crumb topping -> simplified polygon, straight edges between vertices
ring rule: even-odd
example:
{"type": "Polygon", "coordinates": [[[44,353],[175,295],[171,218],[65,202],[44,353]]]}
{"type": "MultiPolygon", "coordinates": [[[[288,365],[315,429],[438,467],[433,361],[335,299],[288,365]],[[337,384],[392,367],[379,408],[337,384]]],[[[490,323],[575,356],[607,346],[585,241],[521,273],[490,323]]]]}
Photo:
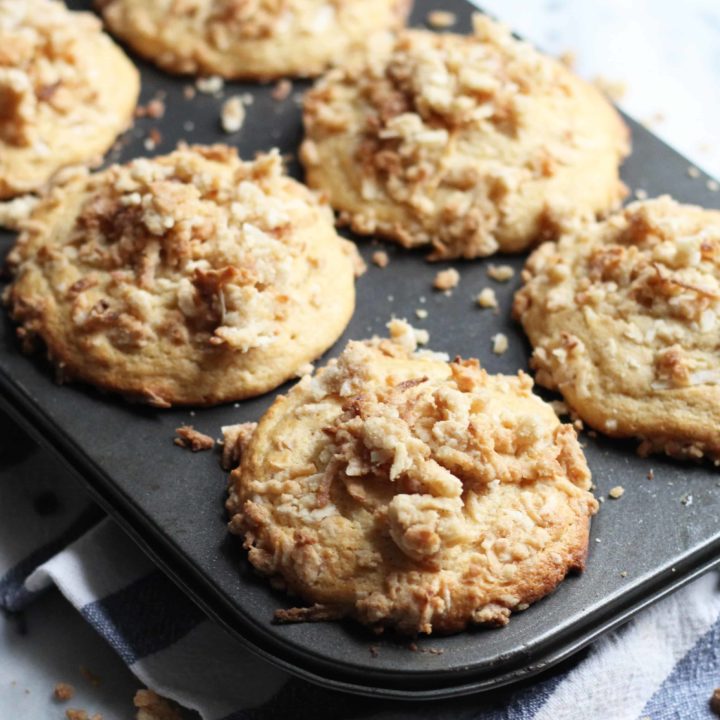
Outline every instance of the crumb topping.
{"type": "MultiPolygon", "coordinates": [[[[575,91],[566,68],[513,38],[508,28],[476,14],[472,36],[414,31],[402,32],[391,49],[373,49],[364,67],[347,67],[330,72],[305,98],[305,122],[312,140],[303,147],[304,162],[313,167],[314,145],[320,138],[350,132],[359,136],[355,158],[362,168],[361,196],[368,206],[345,218],[362,233],[385,232],[397,237],[405,246],[433,243],[436,257],[474,257],[491,254],[499,249],[494,233],[504,219],[507,198],[533,179],[552,177],[561,166],[572,163],[582,152],[583,139],[568,117],[557,119],[558,129],[543,127],[545,142],[538,143],[532,128],[537,101],[561,107],[575,91]],[[408,212],[408,228],[385,226],[372,205],[388,201],[401,206],[408,212]]],[[[627,152],[624,140],[616,149],[619,157],[627,152]]]]}
{"type": "Polygon", "coordinates": [[[43,128],[52,123],[69,125],[87,122],[88,113],[96,112],[99,118],[105,110],[98,106],[99,96],[92,65],[83,54],[88,50],[84,39],[90,34],[100,36],[102,23],[91,13],[68,12],[63,3],[45,0],[0,0],[0,142],[17,147],[32,147],[40,153],[49,151],[44,143],[43,128]]]}
{"type": "MultiPolygon", "coordinates": [[[[532,393],[532,380],[521,371],[516,377],[488,375],[475,360],[447,363],[417,351],[413,330],[405,322],[393,321],[392,338],[350,343],[340,357],[312,378],[304,379],[289,396],[306,398],[291,411],[297,417],[325,417],[320,433],[313,434],[312,453],[302,467],[272,459],[273,471],[269,477],[247,477],[242,491],[235,486],[230,507],[237,510],[230,529],[245,533],[251,562],[266,574],[280,573],[303,595],[328,573],[357,582],[349,611],[368,623],[391,622],[410,632],[430,632],[434,623],[443,627],[443,615],[466,614],[447,623],[458,627],[470,622],[505,624],[511,609],[524,604],[510,589],[524,561],[548,550],[564,531],[567,508],[592,515],[597,505],[588,491],[591,477],[571,425],[561,425],[550,408],[532,393]],[[362,578],[386,568],[388,574],[371,587],[362,584],[362,578]],[[487,588],[500,578],[504,588],[499,597],[487,588]],[[370,540],[387,536],[388,547],[370,540]]],[[[335,617],[348,611],[326,603],[307,609],[335,617]]],[[[292,452],[292,431],[283,438],[292,452]]],[[[549,562],[561,563],[559,550],[549,562]]],[[[263,436],[262,423],[252,442],[263,436]]],[[[239,473],[248,471],[245,460],[239,473]]]]}
{"type": "Polygon", "coordinates": [[[232,470],[240,464],[243,452],[256,428],[258,423],[252,422],[246,422],[222,427],[221,430],[223,437],[222,466],[226,470],[232,470]]]}
{"type": "MultiPolygon", "coordinates": [[[[121,350],[139,349],[161,337],[177,344],[189,343],[244,353],[273,343],[279,324],[317,259],[306,255],[293,230],[327,218],[329,211],[301,186],[283,175],[282,163],[276,150],[251,162],[240,162],[234,150],[221,145],[208,148],[185,148],[162,158],[136,160],[90,177],[76,223],[63,246],[47,246],[29,259],[55,277],[62,276],[53,289],[71,304],[70,319],[88,344],[107,343],[121,350]],[[297,263],[306,268],[306,273],[290,272],[297,263]]],[[[30,331],[38,308],[28,299],[14,310],[30,331]]],[[[23,237],[11,258],[22,275],[23,237]]]]}
{"type": "MultiPolygon", "coordinates": [[[[602,367],[613,393],[630,397],[664,397],[696,387],[720,385],[720,366],[717,360],[720,301],[720,214],[695,207],[681,205],[667,197],[632,204],[604,222],[567,234],[557,245],[545,244],[531,257],[526,268],[527,285],[517,294],[513,312],[524,321],[534,312],[558,321],[559,332],[544,333],[535,346],[532,362],[540,384],[569,391],[582,400],[590,397],[595,365],[602,367]],[[607,339],[597,348],[591,334],[607,339]],[[622,371],[608,369],[613,362],[620,363],[622,371]],[[563,320],[574,314],[579,324],[563,320]]],[[[604,431],[618,431],[618,418],[604,417],[604,431]]],[[[702,455],[701,449],[688,446],[679,454],[702,455]]]]}

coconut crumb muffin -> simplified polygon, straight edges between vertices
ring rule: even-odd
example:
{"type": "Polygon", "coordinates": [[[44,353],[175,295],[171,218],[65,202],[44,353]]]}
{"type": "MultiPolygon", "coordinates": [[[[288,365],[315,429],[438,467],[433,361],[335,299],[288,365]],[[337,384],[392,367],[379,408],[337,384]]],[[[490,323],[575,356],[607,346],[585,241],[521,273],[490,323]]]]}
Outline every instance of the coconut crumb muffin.
{"type": "Polygon", "coordinates": [[[413,0],[156,0],[150,3],[145,0],[95,0],[110,30],[145,57],[172,73],[217,75],[225,78],[257,80],[289,76],[314,76],[359,50],[370,35],[398,29],[404,25],[413,0]]]}
{"type": "Polygon", "coordinates": [[[610,211],[626,193],[617,173],[620,162],[629,151],[628,132],[616,111],[596,89],[573,75],[563,65],[513,38],[508,29],[476,14],[472,36],[413,30],[401,33],[392,47],[372,47],[364,65],[332,70],[305,97],[304,114],[306,137],[301,153],[310,186],[326,191],[341,220],[361,234],[378,234],[408,247],[432,245],[434,258],[473,258],[499,252],[517,252],[554,231],[557,216],[568,212],[589,215],[610,211]]]}
{"type": "Polygon", "coordinates": [[[130,124],[139,93],[139,74],[121,50],[101,30],[100,22],[90,13],[69,12],[62,3],[54,0],[0,0],[0,199],[37,190],[59,169],[69,165],[97,163],[122,131],[130,124]]]}
{"type": "Polygon", "coordinates": [[[278,386],[330,346],[343,331],[354,310],[355,247],[335,234],[330,208],[321,204],[307,188],[285,175],[277,152],[259,156],[254,162],[242,162],[233,148],[194,146],[152,160],[140,159],[91,175],[79,176],[52,190],[35,209],[9,258],[15,277],[5,296],[13,318],[20,323],[18,334],[28,343],[39,337],[64,378],[83,380],[152,405],[211,404],[257,395],[278,386]]]}
{"type": "Polygon", "coordinates": [[[311,606],[280,611],[276,618],[285,621],[352,617],[378,630],[389,626],[407,634],[458,631],[472,624],[505,625],[510,615],[547,594],[571,571],[584,568],[590,520],[598,506],[590,491],[590,474],[573,427],[561,424],[551,407],[533,394],[530,376],[488,375],[475,360],[447,362],[447,356],[416,350],[416,336],[406,323],[394,320],[390,325],[392,338],[349,343],[340,357],[278,398],[259,424],[243,452],[241,466],[230,476],[230,530],[244,537],[251,565],[311,606]]]}
{"type": "Polygon", "coordinates": [[[544,244],[531,255],[524,272],[525,286],[515,295],[514,314],[521,322],[534,348],[532,361],[538,383],[561,392],[570,408],[585,422],[610,436],[641,438],[641,452],[663,452],[679,458],[707,458],[720,462],[720,363],[718,331],[720,308],[720,212],[678,203],[666,196],[653,200],[633,203],[620,213],[592,226],[568,228],[558,244],[544,244]]]}

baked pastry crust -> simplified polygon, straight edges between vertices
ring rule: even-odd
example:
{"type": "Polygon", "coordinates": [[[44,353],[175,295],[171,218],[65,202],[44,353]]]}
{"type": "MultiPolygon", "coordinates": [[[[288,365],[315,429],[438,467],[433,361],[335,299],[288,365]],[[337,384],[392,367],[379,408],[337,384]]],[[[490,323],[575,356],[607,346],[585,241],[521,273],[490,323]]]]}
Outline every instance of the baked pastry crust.
{"type": "Polygon", "coordinates": [[[0,199],[38,190],[61,168],[77,164],[96,164],[131,122],[139,94],[140,80],[136,68],[102,30],[98,20],[93,14],[67,11],[63,3],[52,0],[0,0],[0,199]]]}
{"type": "Polygon", "coordinates": [[[717,318],[720,311],[720,212],[677,203],[667,196],[633,204],[601,223],[569,228],[557,244],[544,244],[531,255],[524,272],[525,286],[515,295],[514,316],[520,320],[534,348],[532,361],[538,383],[561,392],[567,403],[587,424],[613,437],[636,437],[642,439],[641,452],[660,451],[672,456],[720,460],[720,368],[717,318]]]}
{"type": "Polygon", "coordinates": [[[455,632],[473,624],[505,625],[512,611],[523,609],[551,591],[570,570],[585,567],[590,517],[598,507],[590,491],[590,474],[573,427],[561,424],[550,406],[533,394],[530,376],[490,376],[473,361],[447,361],[436,354],[416,351],[413,330],[400,320],[389,324],[393,339],[350,342],[340,357],[278,398],[259,424],[243,452],[241,466],[231,474],[229,505],[231,531],[244,537],[252,565],[313,606],[278,613],[281,620],[351,617],[376,628],[393,627],[403,633],[455,632]]]}
{"type": "Polygon", "coordinates": [[[378,234],[408,247],[432,245],[434,258],[487,256],[497,251],[518,252],[555,230],[556,216],[569,212],[591,215],[612,210],[626,192],[617,172],[622,158],[629,152],[628,131],[617,112],[595,88],[576,77],[566,67],[512,37],[509,30],[477,14],[474,35],[440,34],[416,30],[402,32],[393,45],[370,46],[365,63],[332,70],[306,95],[304,109],[306,136],[301,152],[309,184],[327,193],[340,218],[360,234],[378,234]]]}
{"type": "Polygon", "coordinates": [[[213,404],[256,395],[277,387],[329,347],[343,331],[354,310],[355,246],[336,235],[331,212],[304,186],[285,175],[277,151],[243,163],[233,148],[194,146],[152,160],[141,159],[91,175],[81,175],[52,190],[35,209],[9,258],[16,277],[5,296],[23,339],[40,338],[64,377],[82,380],[158,406],[174,404],[213,404]]]}
{"type": "Polygon", "coordinates": [[[163,0],[150,3],[145,0],[95,0],[110,30],[141,54],[169,72],[185,74],[210,74],[232,79],[258,80],[289,76],[309,77],[320,74],[331,65],[358,51],[370,35],[379,32],[396,30],[404,25],[413,0],[163,0]]]}

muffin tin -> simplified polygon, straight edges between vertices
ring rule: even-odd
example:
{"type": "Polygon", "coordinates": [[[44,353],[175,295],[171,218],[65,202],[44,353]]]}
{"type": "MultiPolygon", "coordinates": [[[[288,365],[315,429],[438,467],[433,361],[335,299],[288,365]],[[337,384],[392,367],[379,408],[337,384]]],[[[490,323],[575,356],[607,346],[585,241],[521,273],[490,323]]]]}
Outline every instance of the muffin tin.
{"type": "MultiPolygon", "coordinates": [[[[323,685],[363,694],[411,699],[447,697],[485,690],[527,678],[570,656],[644,607],[720,562],[720,474],[709,464],[678,463],[662,457],[638,458],[634,443],[581,435],[600,497],[617,484],[626,488],[621,500],[607,499],[593,522],[587,571],[567,579],[554,593],[513,618],[505,629],[480,629],[452,636],[419,639],[414,652],[405,640],[377,637],[351,622],[278,626],[270,622],[275,609],[293,604],[250,570],[239,540],[226,533],[224,506],[226,477],[215,452],[192,454],[173,445],[174,428],[187,423],[217,438],[222,425],[258,419],[278,393],[218,408],[159,410],[130,404],[81,385],[58,386],[41,355],[23,356],[5,312],[0,323],[0,401],[15,419],[78,471],[91,494],[206,612],[261,656],[295,674],[323,685]]],[[[520,328],[510,318],[510,306],[525,256],[494,258],[469,262],[428,264],[420,254],[362,239],[358,243],[370,269],[359,281],[357,310],[347,332],[321,362],[339,352],[348,339],[385,333],[385,324],[394,314],[430,331],[432,349],[479,358],[488,371],[513,373],[526,366],[531,351],[520,328]],[[450,296],[432,290],[435,272],[451,265],[460,270],[461,282],[450,296]],[[517,271],[510,283],[497,284],[485,275],[490,262],[509,264],[517,271]],[[495,287],[501,311],[478,310],[473,298],[485,286],[495,287]],[[493,355],[491,337],[500,331],[509,337],[509,350],[501,356],[493,355]],[[378,248],[387,250],[391,264],[382,270],[368,261],[378,248]],[[416,317],[416,309],[426,309],[427,318],[416,317]]],[[[167,111],[163,119],[140,119],[110,159],[127,160],[135,156],[169,152],[179,140],[236,144],[244,157],[276,146],[289,155],[291,173],[301,176],[295,156],[302,133],[298,96],[308,83],[294,82],[292,94],[282,102],[271,98],[272,87],[227,83],[223,96],[250,93],[253,97],[242,132],[226,136],[220,128],[221,99],[199,93],[191,101],[184,96],[191,80],[167,76],[139,60],[143,78],[143,103],[164,92],[167,111]],[[150,151],[146,141],[153,128],[160,132],[161,141],[150,151]]],[[[686,173],[690,163],[630,119],[634,150],[621,172],[628,186],[653,196],[667,192],[682,201],[720,208],[720,196],[706,188],[706,177],[692,178],[686,173]]],[[[428,12],[440,6],[457,14],[457,31],[468,32],[473,7],[463,0],[417,0],[412,24],[421,25],[428,12]]],[[[0,235],[3,253],[10,247],[12,236],[0,235]]],[[[87,8],[88,2],[69,2],[73,8],[87,8]]]]}

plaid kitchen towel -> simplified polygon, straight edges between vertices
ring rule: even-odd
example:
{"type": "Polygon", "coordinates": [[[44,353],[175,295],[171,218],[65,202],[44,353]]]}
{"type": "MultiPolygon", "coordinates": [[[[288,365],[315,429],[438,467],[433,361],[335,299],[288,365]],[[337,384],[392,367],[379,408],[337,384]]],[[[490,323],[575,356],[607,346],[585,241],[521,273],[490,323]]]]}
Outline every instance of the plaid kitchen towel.
{"type": "Polygon", "coordinates": [[[650,608],[622,629],[606,637],[563,666],[522,686],[474,696],[419,704],[351,697],[291,677],[254,656],[205,616],[141,552],[112,521],[101,517],[63,467],[20,435],[10,442],[6,433],[0,452],[0,607],[16,611],[53,582],[85,619],[107,640],[144,684],[196,711],[206,720],[269,720],[275,718],[338,720],[345,718],[395,720],[405,718],[477,720],[565,720],[712,719],[708,699],[720,682],[720,586],[717,572],[710,573],[650,608]]]}

